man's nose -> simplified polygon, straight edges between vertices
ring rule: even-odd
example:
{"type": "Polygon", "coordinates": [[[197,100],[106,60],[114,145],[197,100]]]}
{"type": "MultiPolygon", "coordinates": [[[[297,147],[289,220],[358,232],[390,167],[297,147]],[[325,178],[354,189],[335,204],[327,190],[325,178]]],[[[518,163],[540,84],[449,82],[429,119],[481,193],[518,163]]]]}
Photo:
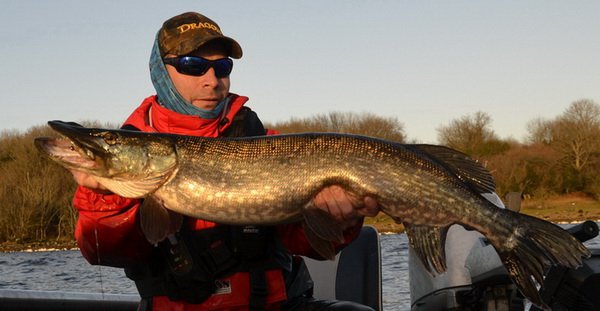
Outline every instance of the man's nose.
{"type": "Polygon", "coordinates": [[[203,86],[208,87],[216,88],[219,84],[219,80],[216,76],[214,68],[212,68],[212,67],[208,69],[204,75],[202,75],[202,80],[203,86]]]}

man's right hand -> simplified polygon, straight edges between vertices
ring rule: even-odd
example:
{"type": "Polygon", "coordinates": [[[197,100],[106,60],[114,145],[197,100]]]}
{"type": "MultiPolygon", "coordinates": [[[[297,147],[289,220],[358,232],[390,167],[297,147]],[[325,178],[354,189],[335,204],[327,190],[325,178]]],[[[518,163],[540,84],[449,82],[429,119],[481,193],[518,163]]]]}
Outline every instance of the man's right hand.
{"type": "Polygon", "coordinates": [[[78,185],[86,187],[95,192],[103,194],[111,194],[112,192],[98,182],[93,176],[77,170],[70,170],[70,171],[78,185]]]}

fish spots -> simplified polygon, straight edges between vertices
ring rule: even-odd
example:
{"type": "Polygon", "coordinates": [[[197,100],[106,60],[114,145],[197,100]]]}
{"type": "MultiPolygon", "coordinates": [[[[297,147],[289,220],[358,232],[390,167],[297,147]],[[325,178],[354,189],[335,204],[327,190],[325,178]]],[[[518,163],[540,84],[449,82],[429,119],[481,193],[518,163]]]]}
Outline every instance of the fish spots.
{"type": "Polygon", "coordinates": [[[285,165],[287,166],[292,164],[292,158],[288,157],[283,157],[278,159],[278,163],[281,165],[285,165]]]}
{"type": "Polygon", "coordinates": [[[257,215],[257,208],[253,207],[251,207],[245,210],[245,212],[249,215],[257,215]]]}
{"type": "Polygon", "coordinates": [[[176,187],[172,188],[166,188],[170,190],[171,196],[193,198],[197,199],[204,196],[206,193],[212,191],[203,184],[201,184],[194,182],[189,181],[179,182],[176,187]]]}

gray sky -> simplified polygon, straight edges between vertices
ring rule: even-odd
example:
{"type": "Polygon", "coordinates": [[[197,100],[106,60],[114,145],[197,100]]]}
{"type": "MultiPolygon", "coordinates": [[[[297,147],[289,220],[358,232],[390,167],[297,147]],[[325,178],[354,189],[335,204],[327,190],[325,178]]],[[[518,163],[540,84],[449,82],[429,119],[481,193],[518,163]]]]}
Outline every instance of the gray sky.
{"type": "Polygon", "coordinates": [[[524,138],[527,122],[537,117],[552,118],[562,113],[571,102],[584,98],[600,101],[600,1],[321,1],[166,1],[0,0],[0,106],[0,130],[24,130],[52,119],[71,121],[93,120],[121,123],[146,96],[154,94],[148,71],[148,60],[153,38],[164,20],[185,11],[198,11],[214,19],[226,34],[235,38],[244,48],[244,58],[235,62],[231,92],[251,97],[249,104],[267,122],[285,121],[292,117],[307,117],[332,111],[372,112],[378,115],[397,117],[404,125],[408,139],[436,143],[436,128],[464,115],[483,110],[493,118],[493,130],[501,137],[524,138]]]}

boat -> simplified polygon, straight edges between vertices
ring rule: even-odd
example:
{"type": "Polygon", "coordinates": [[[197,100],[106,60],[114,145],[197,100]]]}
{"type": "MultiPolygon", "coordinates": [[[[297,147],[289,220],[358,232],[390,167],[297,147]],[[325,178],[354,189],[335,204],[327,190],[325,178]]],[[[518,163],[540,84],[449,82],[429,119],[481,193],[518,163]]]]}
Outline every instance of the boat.
{"type": "MultiPolygon", "coordinates": [[[[409,251],[409,270],[411,297],[411,311],[446,310],[520,311],[528,307],[530,311],[538,311],[537,307],[529,305],[516,289],[494,250],[479,233],[466,230],[459,226],[454,226],[450,229],[446,244],[448,271],[435,277],[428,273],[413,252],[409,251]]],[[[376,229],[370,226],[364,226],[357,240],[341,251],[333,261],[318,261],[306,258],[306,263],[315,283],[314,296],[319,299],[334,299],[354,301],[369,306],[378,311],[384,310],[382,294],[381,261],[379,235],[376,229]]],[[[549,270],[546,274],[545,282],[540,291],[545,302],[554,310],[600,310],[600,249],[590,249],[593,256],[583,261],[583,266],[575,270],[557,267],[549,270]]],[[[140,299],[138,295],[125,295],[90,293],[75,293],[17,290],[0,290],[0,310],[136,310],[140,299]]],[[[598,225],[592,221],[586,221],[566,229],[582,242],[598,236],[598,225]]]]}
{"type": "MultiPolygon", "coordinates": [[[[411,302],[411,310],[416,311],[441,310],[476,310],[501,311],[542,310],[525,300],[514,285],[495,250],[479,232],[469,231],[458,225],[450,226],[446,241],[447,269],[445,273],[435,277],[428,273],[419,258],[409,248],[409,271],[411,302]]],[[[553,267],[547,271],[540,292],[542,298],[552,310],[600,310],[600,249],[590,249],[592,256],[583,260],[583,266],[575,270],[559,267],[553,267]]],[[[586,221],[566,229],[581,242],[595,238],[598,234],[598,225],[592,221],[586,221]]],[[[520,209],[521,193],[510,193],[505,197],[506,207],[495,193],[481,194],[500,208],[508,208],[518,212],[520,209]]]]}

